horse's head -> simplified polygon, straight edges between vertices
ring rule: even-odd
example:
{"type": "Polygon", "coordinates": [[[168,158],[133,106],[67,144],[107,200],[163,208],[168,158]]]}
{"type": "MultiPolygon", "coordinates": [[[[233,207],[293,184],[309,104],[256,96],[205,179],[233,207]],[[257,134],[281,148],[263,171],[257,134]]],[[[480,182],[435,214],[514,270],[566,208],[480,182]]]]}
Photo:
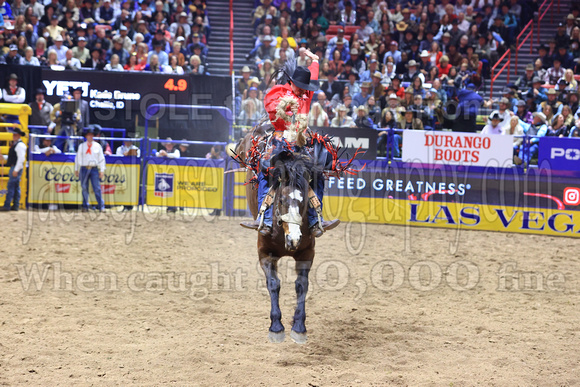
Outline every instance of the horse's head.
{"type": "Polygon", "coordinates": [[[278,179],[279,186],[276,195],[276,205],[275,209],[277,224],[276,226],[280,227],[284,234],[285,246],[286,250],[292,252],[297,250],[302,240],[302,227],[308,208],[308,199],[307,195],[310,176],[310,172],[308,166],[308,160],[291,154],[286,157],[281,157],[276,163],[274,172],[278,179]]]}

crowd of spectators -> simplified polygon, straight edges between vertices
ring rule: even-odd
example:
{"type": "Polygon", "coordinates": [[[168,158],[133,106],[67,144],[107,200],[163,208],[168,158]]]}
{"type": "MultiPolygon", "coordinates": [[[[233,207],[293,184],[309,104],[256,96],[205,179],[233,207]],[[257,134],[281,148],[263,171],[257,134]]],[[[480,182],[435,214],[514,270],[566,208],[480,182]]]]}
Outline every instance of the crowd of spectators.
{"type": "MultiPolygon", "coordinates": [[[[544,131],[535,129],[534,118],[546,124],[546,135],[579,135],[574,128],[578,117],[578,85],[573,75],[580,74],[580,5],[573,6],[567,18],[559,26],[554,39],[539,48],[536,62],[527,66],[525,74],[514,83],[508,84],[501,99],[487,100],[482,99],[491,67],[508,48],[514,49],[515,37],[538,10],[538,1],[500,0],[432,0],[401,2],[378,0],[374,1],[326,0],[261,0],[254,11],[252,22],[255,32],[255,48],[247,55],[248,63],[241,71],[241,79],[237,81],[238,124],[253,125],[262,117],[263,109],[261,102],[265,91],[272,86],[271,74],[286,60],[296,59],[298,65],[310,65],[310,59],[303,53],[309,49],[321,58],[319,75],[321,90],[314,96],[309,125],[412,129],[450,129],[462,131],[476,131],[476,117],[485,107],[500,115],[502,132],[533,132],[543,136],[544,131]],[[516,129],[510,123],[513,116],[521,118],[516,129]]],[[[520,146],[516,146],[515,154],[519,156],[520,146]]],[[[398,147],[393,153],[399,155],[398,147]]]]}
{"type": "Polygon", "coordinates": [[[177,0],[173,1],[151,0],[65,0],[26,0],[14,0],[9,2],[2,0],[0,12],[3,16],[0,20],[0,63],[51,67],[55,69],[123,71],[147,71],[160,73],[181,74],[185,73],[202,74],[207,73],[207,58],[210,27],[205,7],[205,0],[177,0]]]}

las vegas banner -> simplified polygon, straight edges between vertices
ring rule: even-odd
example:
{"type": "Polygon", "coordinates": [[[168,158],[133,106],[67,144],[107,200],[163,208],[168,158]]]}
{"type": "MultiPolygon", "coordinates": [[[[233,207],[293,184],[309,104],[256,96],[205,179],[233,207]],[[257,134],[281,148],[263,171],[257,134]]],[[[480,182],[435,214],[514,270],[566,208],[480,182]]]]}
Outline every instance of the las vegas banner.
{"type": "Polygon", "coordinates": [[[330,177],[326,182],[323,210],[326,219],[338,218],[346,222],[357,222],[496,231],[580,237],[580,178],[568,175],[559,175],[557,171],[549,173],[545,170],[535,169],[524,171],[519,168],[481,167],[468,167],[436,164],[427,167],[422,164],[396,163],[388,165],[383,161],[359,161],[361,165],[366,162],[365,169],[353,176],[330,177]]]}

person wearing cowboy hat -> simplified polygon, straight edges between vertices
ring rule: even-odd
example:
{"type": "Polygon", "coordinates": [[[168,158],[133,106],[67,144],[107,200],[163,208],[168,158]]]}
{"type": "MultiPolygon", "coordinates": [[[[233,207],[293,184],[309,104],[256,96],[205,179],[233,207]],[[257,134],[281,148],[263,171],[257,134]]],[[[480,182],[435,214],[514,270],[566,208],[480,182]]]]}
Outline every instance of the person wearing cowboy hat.
{"type": "Polygon", "coordinates": [[[360,105],[354,109],[355,118],[354,123],[355,123],[355,127],[359,128],[372,129],[376,129],[376,126],[373,121],[368,115],[368,108],[364,105],[360,105]]]}
{"type": "Polygon", "coordinates": [[[18,211],[20,203],[20,198],[21,194],[20,189],[20,183],[26,160],[26,146],[20,139],[26,135],[20,128],[14,128],[13,135],[13,139],[8,155],[2,155],[0,153],[2,164],[9,166],[8,180],[4,205],[0,209],[0,211],[18,211]]]}
{"type": "Polygon", "coordinates": [[[11,73],[8,78],[8,85],[3,89],[2,96],[4,101],[8,103],[12,103],[19,104],[24,103],[26,96],[26,92],[24,88],[18,86],[18,82],[19,78],[15,73],[11,73]]]}
{"type": "Polygon", "coordinates": [[[516,80],[515,85],[518,89],[518,90],[522,91],[527,90],[532,87],[532,83],[533,79],[536,74],[534,69],[534,65],[533,63],[529,63],[525,68],[525,73],[516,80]]]}
{"type": "MultiPolygon", "coordinates": [[[[272,87],[264,99],[264,105],[275,132],[267,140],[275,150],[278,143],[295,143],[297,138],[290,135],[307,128],[307,121],[314,92],[319,89],[318,75],[319,71],[319,57],[307,50],[305,53],[313,62],[308,68],[287,63],[281,71],[282,75],[278,80],[278,84],[272,87]],[[289,74],[290,69],[293,69],[293,73],[289,74]]],[[[241,222],[242,227],[258,230],[262,236],[270,236],[272,231],[272,209],[269,205],[262,215],[252,222],[241,222]]],[[[308,208],[308,219],[310,232],[315,237],[321,236],[324,231],[332,229],[339,224],[340,220],[324,221],[319,225],[317,213],[313,208],[308,208]]],[[[258,176],[258,208],[262,207],[262,203],[270,189],[270,178],[261,170],[258,176]]],[[[323,202],[324,178],[321,174],[314,176],[311,185],[321,204],[323,202]]]]}
{"type": "MultiPolygon", "coordinates": [[[[494,116],[496,112],[499,117],[500,121],[500,127],[505,129],[509,125],[509,121],[514,114],[509,108],[510,102],[507,98],[503,97],[498,101],[499,105],[498,110],[493,110],[490,116],[494,116]]],[[[491,118],[489,118],[487,122],[488,125],[492,124],[491,118]]]]}
{"type": "Polygon", "coordinates": [[[134,141],[135,135],[128,135],[124,140],[122,145],[117,148],[115,154],[116,156],[135,157],[140,157],[140,149],[135,145],[134,141]]]}
{"type": "Polygon", "coordinates": [[[45,100],[45,90],[41,88],[37,88],[35,92],[35,100],[28,105],[31,107],[31,114],[29,122],[29,125],[37,126],[41,126],[48,127],[48,133],[52,133],[53,128],[51,125],[51,121],[50,114],[53,109],[53,105],[45,100]]]}
{"type": "Polygon", "coordinates": [[[548,105],[552,107],[552,112],[553,110],[554,115],[559,114],[561,113],[563,106],[562,102],[559,101],[557,97],[558,97],[558,93],[554,88],[550,88],[546,93],[547,96],[547,100],[540,103],[537,110],[538,112],[542,112],[546,105],[548,105]]]}
{"type": "Polygon", "coordinates": [[[482,130],[481,133],[483,135],[493,135],[502,134],[504,130],[502,125],[501,124],[501,118],[500,114],[496,111],[495,111],[490,114],[489,119],[490,123],[486,124],[482,130]]]}
{"type": "Polygon", "coordinates": [[[331,127],[354,127],[355,125],[353,118],[348,115],[349,110],[344,104],[340,104],[334,109],[335,115],[331,122],[331,127]]]}
{"type": "Polygon", "coordinates": [[[82,211],[86,213],[89,209],[89,183],[91,184],[94,192],[97,203],[97,210],[101,212],[105,212],[105,207],[101,191],[100,180],[104,178],[104,174],[106,169],[106,162],[102,147],[98,142],[94,141],[94,127],[87,127],[83,133],[86,141],[80,144],[77,151],[75,159],[75,176],[79,178],[82,190],[82,211]]]}
{"type": "Polygon", "coordinates": [[[529,136],[533,136],[527,140],[529,150],[528,154],[524,153],[524,147],[522,147],[519,153],[519,157],[524,163],[524,164],[528,165],[530,160],[531,159],[537,156],[539,148],[539,138],[545,136],[548,131],[548,127],[546,123],[546,117],[542,112],[533,113],[533,120],[532,124],[527,124],[520,121],[520,123],[523,127],[524,133],[529,136]]]}
{"type": "Polygon", "coordinates": [[[369,92],[371,87],[371,83],[369,82],[363,82],[361,85],[361,91],[353,96],[353,105],[356,107],[362,105],[364,105],[368,100],[370,96],[369,92]]]}
{"type": "Polygon", "coordinates": [[[423,124],[421,120],[417,118],[417,113],[415,109],[410,108],[406,108],[401,106],[398,110],[400,117],[398,124],[399,128],[404,129],[423,130],[424,128],[423,124]]]}
{"type": "Polygon", "coordinates": [[[34,145],[34,150],[33,152],[37,154],[41,154],[41,153],[48,157],[53,154],[60,154],[62,153],[60,149],[54,145],[52,143],[52,138],[48,137],[43,137],[42,140],[41,146],[37,145],[34,145]]]}

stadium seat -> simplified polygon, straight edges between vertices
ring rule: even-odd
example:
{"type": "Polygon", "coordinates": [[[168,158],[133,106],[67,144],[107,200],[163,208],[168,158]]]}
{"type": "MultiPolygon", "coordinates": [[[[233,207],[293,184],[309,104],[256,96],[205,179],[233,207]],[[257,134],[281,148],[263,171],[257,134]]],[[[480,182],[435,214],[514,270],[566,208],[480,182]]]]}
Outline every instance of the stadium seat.
{"type": "Polygon", "coordinates": [[[338,32],[339,28],[341,28],[341,26],[337,25],[330,25],[326,31],[326,34],[329,35],[336,35],[338,32]]]}
{"type": "Polygon", "coordinates": [[[107,31],[108,30],[112,30],[112,26],[108,25],[96,25],[95,28],[95,32],[99,30],[103,30],[107,31]]]}
{"type": "Polygon", "coordinates": [[[345,26],[345,35],[351,35],[355,33],[360,27],[358,26],[345,26]]]}

